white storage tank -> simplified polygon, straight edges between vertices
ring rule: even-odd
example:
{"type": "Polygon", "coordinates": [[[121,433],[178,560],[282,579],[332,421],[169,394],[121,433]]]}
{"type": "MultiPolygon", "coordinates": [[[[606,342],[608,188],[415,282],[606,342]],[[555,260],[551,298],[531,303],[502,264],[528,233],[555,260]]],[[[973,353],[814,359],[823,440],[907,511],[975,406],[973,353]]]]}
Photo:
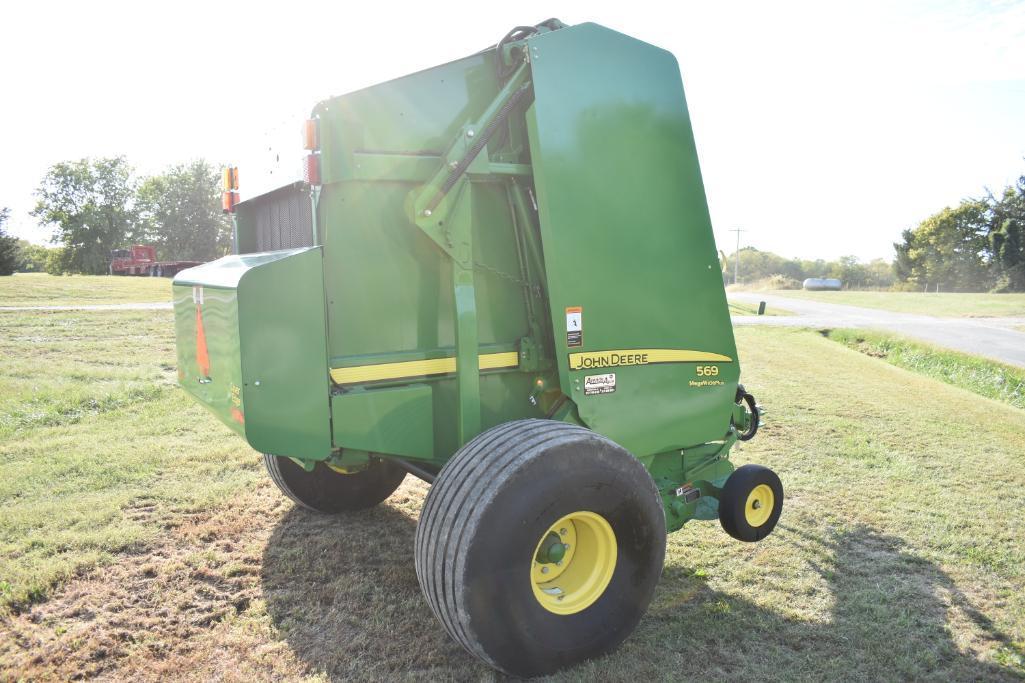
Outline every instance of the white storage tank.
{"type": "Polygon", "coordinates": [[[842,280],[833,278],[808,278],[803,281],[803,289],[808,290],[817,291],[821,290],[832,291],[839,291],[842,287],[842,280]]]}

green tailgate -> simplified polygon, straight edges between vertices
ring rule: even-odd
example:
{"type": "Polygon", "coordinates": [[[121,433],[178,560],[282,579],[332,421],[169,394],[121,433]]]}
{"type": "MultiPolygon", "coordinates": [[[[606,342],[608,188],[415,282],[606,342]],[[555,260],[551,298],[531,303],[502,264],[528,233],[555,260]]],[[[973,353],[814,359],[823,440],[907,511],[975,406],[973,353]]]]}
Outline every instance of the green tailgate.
{"type": "Polygon", "coordinates": [[[536,102],[527,117],[561,388],[577,403],[582,421],[640,456],[721,439],[728,429],[740,370],[694,142],[677,62],[671,53],[594,24],[584,24],[532,37],[528,42],[536,102]],[[582,322],[580,334],[566,326],[582,322]]]}
{"type": "Polygon", "coordinates": [[[246,438],[252,447],[261,452],[306,459],[324,459],[331,454],[331,434],[322,255],[319,247],[226,257],[179,273],[173,283],[180,384],[227,425],[246,438]]]}

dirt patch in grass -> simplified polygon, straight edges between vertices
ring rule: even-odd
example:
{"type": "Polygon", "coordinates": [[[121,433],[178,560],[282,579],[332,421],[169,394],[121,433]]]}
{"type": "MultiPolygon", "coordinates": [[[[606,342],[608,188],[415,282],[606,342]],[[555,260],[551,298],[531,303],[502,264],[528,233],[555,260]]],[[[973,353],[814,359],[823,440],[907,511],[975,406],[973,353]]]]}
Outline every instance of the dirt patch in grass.
{"type": "Polygon", "coordinates": [[[72,581],[52,599],[0,624],[0,660],[5,670],[27,680],[68,680],[101,676],[124,680],[158,680],[183,676],[198,680],[253,680],[254,675],[264,679],[290,676],[302,669],[284,644],[272,641],[268,621],[261,617],[263,596],[261,586],[262,553],[271,530],[289,505],[267,485],[231,505],[155,520],[156,509],[144,501],[124,509],[125,516],[163,526],[159,541],[135,553],[122,555],[116,562],[72,581]]]}
{"type": "MultiPolygon", "coordinates": [[[[336,517],[316,515],[295,507],[266,484],[228,505],[163,518],[144,498],[125,508],[124,514],[162,526],[159,542],[70,582],[49,601],[0,623],[0,674],[28,680],[104,679],[142,681],[185,680],[253,681],[258,680],[484,680],[496,677],[449,639],[422,599],[413,568],[412,550],[415,521],[427,487],[410,477],[386,504],[365,512],[336,517]]],[[[682,678],[740,679],[772,672],[787,680],[830,680],[854,671],[867,680],[895,679],[1014,680],[1022,650],[984,615],[1001,596],[965,595],[947,574],[894,537],[862,525],[815,534],[813,516],[797,501],[789,520],[770,539],[756,546],[703,542],[705,557],[695,566],[691,535],[710,536],[714,530],[699,526],[671,538],[666,567],[651,608],[635,634],[618,652],[552,677],[558,681],[660,679],[670,670],[682,678]],[[801,573],[803,587],[790,584],[789,606],[780,605],[762,575],[790,577],[801,573]],[[785,548],[798,549],[801,560],[781,556],[785,548]],[[985,652],[994,652],[999,664],[980,661],[985,652]]]]}
{"type": "Polygon", "coordinates": [[[400,673],[411,681],[420,673],[441,669],[446,677],[480,677],[487,672],[446,636],[421,597],[412,561],[414,524],[427,487],[410,477],[383,507],[341,518],[316,515],[295,507],[268,483],[230,504],[198,512],[172,514],[160,520],[158,509],[143,498],[122,510],[125,517],[162,526],[160,538],[150,546],[120,556],[116,562],[72,580],[49,600],[0,622],[0,679],[8,675],[27,680],[66,680],[97,677],[138,681],[176,679],[253,681],[303,678],[386,679],[400,673]]]}

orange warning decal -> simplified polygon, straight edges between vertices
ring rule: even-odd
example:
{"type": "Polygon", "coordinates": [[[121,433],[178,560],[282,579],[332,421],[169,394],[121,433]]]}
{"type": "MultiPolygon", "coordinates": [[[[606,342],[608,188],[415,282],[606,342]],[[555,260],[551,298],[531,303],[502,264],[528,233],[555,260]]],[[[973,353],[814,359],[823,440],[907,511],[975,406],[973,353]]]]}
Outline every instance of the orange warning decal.
{"type": "Polygon", "coordinates": [[[203,324],[201,303],[196,303],[196,359],[201,375],[205,378],[209,378],[210,374],[210,363],[205,332],[203,324]]]}

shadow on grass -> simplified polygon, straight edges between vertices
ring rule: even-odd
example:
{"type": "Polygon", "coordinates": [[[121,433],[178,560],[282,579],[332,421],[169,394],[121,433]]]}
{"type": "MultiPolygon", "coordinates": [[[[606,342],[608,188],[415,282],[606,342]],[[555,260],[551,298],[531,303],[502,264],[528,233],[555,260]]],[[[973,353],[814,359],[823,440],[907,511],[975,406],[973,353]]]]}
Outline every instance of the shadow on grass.
{"type": "MultiPolygon", "coordinates": [[[[558,679],[619,680],[630,678],[665,680],[762,678],[772,680],[1020,680],[1021,671],[982,662],[957,648],[950,631],[973,634],[1014,658],[1023,654],[985,615],[976,610],[937,566],[907,552],[901,540],[861,526],[831,539],[814,538],[797,529],[781,526],[776,532],[806,560],[806,571],[821,575],[829,594],[802,597],[803,602],[828,601],[830,614],[822,622],[790,617],[737,596],[710,588],[706,580],[677,562],[667,566],[648,614],[637,631],[618,652],[558,675],[558,679]]],[[[265,550],[263,584],[270,619],[300,659],[315,672],[323,672],[330,680],[447,678],[462,680],[494,677],[445,635],[420,594],[413,563],[415,520],[385,504],[371,511],[331,519],[293,508],[278,525],[265,550]]]]}

